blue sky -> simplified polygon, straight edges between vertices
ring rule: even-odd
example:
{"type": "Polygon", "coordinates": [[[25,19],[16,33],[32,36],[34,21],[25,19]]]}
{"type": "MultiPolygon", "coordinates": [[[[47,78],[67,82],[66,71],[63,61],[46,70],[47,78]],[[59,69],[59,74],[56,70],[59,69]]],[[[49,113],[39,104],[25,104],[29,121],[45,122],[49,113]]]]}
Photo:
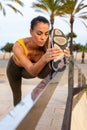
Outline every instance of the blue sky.
{"type": "MultiPolygon", "coordinates": [[[[22,38],[30,36],[29,32],[30,26],[30,21],[35,17],[39,15],[45,16],[49,21],[49,17],[48,15],[43,13],[39,13],[35,12],[35,10],[31,8],[32,0],[24,0],[25,6],[24,8],[20,7],[19,8],[23,14],[24,16],[19,15],[21,14],[16,14],[10,9],[6,7],[6,11],[7,13],[6,17],[2,15],[1,11],[0,14],[0,47],[4,46],[7,42],[14,43],[18,38],[22,38]]],[[[84,44],[87,43],[87,30],[81,22],[76,20],[74,26],[74,31],[77,35],[78,37],[74,40],[78,43],[84,44]]],[[[55,22],[54,27],[57,28],[61,29],[66,35],[69,31],[70,33],[70,28],[68,24],[66,23],[65,23],[63,19],[58,17],[55,17],[55,22]]],[[[33,2],[35,1],[37,0],[33,0],[33,2]]]]}

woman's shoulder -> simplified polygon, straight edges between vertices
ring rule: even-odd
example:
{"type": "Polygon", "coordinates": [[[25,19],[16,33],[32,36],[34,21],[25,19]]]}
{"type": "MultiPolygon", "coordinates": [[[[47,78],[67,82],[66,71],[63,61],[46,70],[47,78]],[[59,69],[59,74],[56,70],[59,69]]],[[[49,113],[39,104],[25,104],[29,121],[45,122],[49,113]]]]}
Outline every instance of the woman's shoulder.
{"type": "Polygon", "coordinates": [[[26,55],[28,55],[27,43],[29,43],[30,39],[31,38],[21,38],[17,40],[16,43],[18,43],[14,46],[18,47],[22,47],[26,55]]]}
{"type": "Polygon", "coordinates": [[[15,41],[20,43],[21,42],[22,42],[26,44],[27,43],[30,41],[30,38],[26,37],[28,38],[20,38],[15,41]]]}
{"type": "Polygon", "coordinates": [[[23,40],[25,44],[29,43],[31,38],[29,37],[21,39],[23,40]]]}

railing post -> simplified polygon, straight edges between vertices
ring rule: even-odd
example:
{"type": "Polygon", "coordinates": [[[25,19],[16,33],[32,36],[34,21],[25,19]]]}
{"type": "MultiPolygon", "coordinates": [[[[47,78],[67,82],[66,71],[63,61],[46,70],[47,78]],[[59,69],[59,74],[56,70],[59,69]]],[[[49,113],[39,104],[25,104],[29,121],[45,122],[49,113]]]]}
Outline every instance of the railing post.
{"type": "Polygon", "coordinates": [[[83,73],[82,76],[82,87],[85,87],[86,83],[86,79],[83,73]]]}
{"type": "Polygon", "coordinates": [[[78,87],[81,87],[82,85],[82,78],[81,69],[79,67],[78,72],[78,87]]]}
{"type": "Polygon", "coordinates": [[[62,126],[62,130],[70,130],[71,123],[71,119],[72,107],[73,93],[74,79],[74,62],[73,58],[74,60],[73,56],[73,54],[69,59],[69,66],[68,79],[68,96],[66,106],[64,117],[62,126]]]}

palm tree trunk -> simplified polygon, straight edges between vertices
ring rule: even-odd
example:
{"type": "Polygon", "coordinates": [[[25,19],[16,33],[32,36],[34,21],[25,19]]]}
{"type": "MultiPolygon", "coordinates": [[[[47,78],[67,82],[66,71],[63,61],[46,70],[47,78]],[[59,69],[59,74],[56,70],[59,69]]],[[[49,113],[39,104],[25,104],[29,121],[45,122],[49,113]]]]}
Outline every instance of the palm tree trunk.
{"type": "Polygon", "coordinates": [[[76,62],[77,58],[78,50],[77,52],[76,50],[75,60],[76,62]]]}
{"type": "Polygon", "coordinates": [[[82,59],[81,63],[83,63],[84,65],[85,61],[84,63],[85,54],[83,50],[82,55],[82,59]]]}
{"type": "Polygon", "coordinates": [[[74,20],[72,15],[70,21],[71,26],[71,30],[70,37],[71,38],[70,41],[70,54],[73,55],[73,24],[74,20]]]}
{"type": "Polygon", "coordinates": [[[6,56],[6,52],[4,52],[3,57],[4,60],[6,56]]]}
{"type": "Polygon", "coordinates": [[[50,20],[51,26],[51,31],[52,33],[54,22],[54,17],[53,12],[50,16],[50,20]]]}

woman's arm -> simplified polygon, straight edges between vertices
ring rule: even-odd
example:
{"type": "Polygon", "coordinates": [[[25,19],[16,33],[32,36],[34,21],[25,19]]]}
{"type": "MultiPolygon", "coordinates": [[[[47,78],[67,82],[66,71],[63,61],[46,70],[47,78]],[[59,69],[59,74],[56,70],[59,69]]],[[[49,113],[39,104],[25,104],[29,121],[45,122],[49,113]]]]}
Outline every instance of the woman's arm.
{"type": "Polygon", "coordinates": [[[28,72],[35,76],[39,75],[38,74],[44,67],[48,62],[45,54],[44,56],[43,54],[42,58],[40,58],[38,62],[34,63],[31,62],[25,54],[23,49],[21,45],[17,42],[16,42],[13,47],[13,52],[14,54],[17,58],[21,66],[25,68],[28,72]]]}
{"type": "Polygon", "coordinates": [[[17,42],[16,42],[13,47],[13,51],[14,55],[18,58],[20,65],[23,67],[30,73],[34,76],[37,76],[39,74],[46,64],[52,60],[54,60],[57,56],[61,55],[62,50],[61,50],[59,46],[59,48],[57,47],[47,49],[46,53],[44,54],[43,55],[36,63],[32,63],[31,60],[28,59],[24,53],[24,51],[21,45],[17,42]]]}

